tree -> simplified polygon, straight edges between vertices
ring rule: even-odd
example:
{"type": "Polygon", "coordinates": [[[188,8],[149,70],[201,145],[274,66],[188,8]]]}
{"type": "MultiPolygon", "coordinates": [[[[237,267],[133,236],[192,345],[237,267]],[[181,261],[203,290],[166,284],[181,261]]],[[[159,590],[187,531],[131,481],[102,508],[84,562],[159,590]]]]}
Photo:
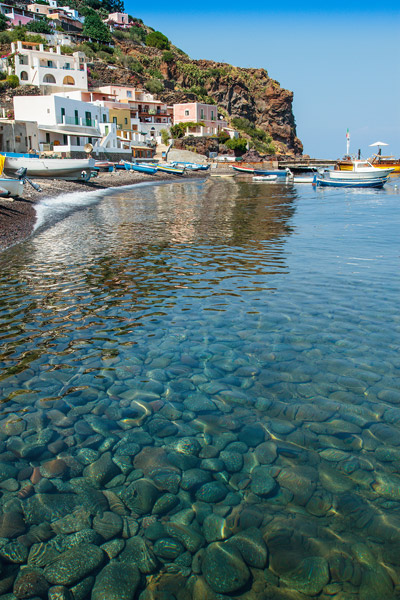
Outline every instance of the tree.
{"type": "Polygon", "coordinates": [[[42,34],[51,34],[53,31],[51,26],[48,21],[44,19],[40,19],[40,20],[28,22],[26,26],[27,31],[42,34]]]}
{"type": "Polygon", "coordinates": [[[145,41],[146,45],[157,48],[161,50],[170,50],[170,43],[168,39],[165,35],[158,31],[154,31],[146,36],[145,41]]]}
{"type": "Polygon", "coordinates": [[[161,134],[162,142],[163,144],[167,146],[169,144],[170,134],[168,130],[166,129],[161,129],[160,134],[161,134]]]}
{"type": "Polygon", "coordinates": [[[161,93],[164,89],[164,84],[158,79],[151,79],[151,80],[145,83],[145,88],[152,94],[156,94],[161,93]]]}
{"type": "Polygon", "coordinates": [[[11,22],[6,16],[1,13],[0,14],[0,31],[4,31],[11,26],[11,22]]]}
{"type": "Polygon", "coordinates": [[[83,30],[82,32],[84,36],[90,37],[103,42],[110,42],[112,38],[111,39],[111,34],[106,24],[103,23],[99,15],[95,11],[91,11],[85,18],[83,30]]]}
{"type": "Polygon", "coordinates": [[[14,74],[12,74],[7,76],[6,81],[9,86],[9,87],[14,88],[18,87],[20,82],[18,76],[14,74]]]}

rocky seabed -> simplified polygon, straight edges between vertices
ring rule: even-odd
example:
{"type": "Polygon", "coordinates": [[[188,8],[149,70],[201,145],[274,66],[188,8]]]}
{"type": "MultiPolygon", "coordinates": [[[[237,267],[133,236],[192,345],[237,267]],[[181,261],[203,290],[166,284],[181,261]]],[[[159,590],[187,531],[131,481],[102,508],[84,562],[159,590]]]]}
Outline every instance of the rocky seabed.
{"type": "Polygon", "coordinates": [[[112,353],[112,342],[103,341],[103,366],[92,371],[89,357],[84,372],[71,378],[69,369],[44,369],[39,378],[27,366],[7,379],[8,396],[1,416],[0,443],[0,599],[99,600],[214,600],[230,597],[252,599],[390,600],[399,597],[400,465],[400,392],[383,359],[355,376],[346,360],[325,357],[309,343],[292,341],[292,351],[280,340],[286,358],[280,362],[277,338],[274,354],[242,334],[222,333],[205,349],[191,342],[189,348],[175,354],[166,348],[160,335],[158,351],[135,350],[135,355],[112,353]]]}

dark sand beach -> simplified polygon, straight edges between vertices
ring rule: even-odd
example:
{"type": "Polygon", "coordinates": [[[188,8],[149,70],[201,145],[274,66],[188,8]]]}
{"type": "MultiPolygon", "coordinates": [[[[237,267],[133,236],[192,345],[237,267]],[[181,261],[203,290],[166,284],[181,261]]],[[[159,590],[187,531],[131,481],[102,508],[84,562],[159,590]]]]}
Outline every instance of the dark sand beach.
{"type": "MultiPolygon", "coordinates": [[[[120,187],[145,182],[180,181],[182,177],[166,173],[158,173],[153,176],[136,172],[118,171],[111,173],[100,173],[98,177],[87,183],[83,182],[68,181],[51,179],[34,179],[41,187],[43,192],[37,192],[28,183],[24,187],[24,196],[20,199],[14,199],[0,198],[0,251],[26,239],[32,232],[35,224],[36,216],[34,205],[45,198],[55,197],[63,194],[77,192],[85,192],[113,187],[120,187]]],[[[187,174],[183,178],[205,178],[204,172],[187,174]]]]}

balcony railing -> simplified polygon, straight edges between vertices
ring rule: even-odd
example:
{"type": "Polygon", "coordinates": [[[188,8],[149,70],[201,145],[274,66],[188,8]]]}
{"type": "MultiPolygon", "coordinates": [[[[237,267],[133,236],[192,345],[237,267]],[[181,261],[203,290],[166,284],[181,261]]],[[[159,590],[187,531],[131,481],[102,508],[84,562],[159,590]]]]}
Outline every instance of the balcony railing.
{"type": "Polygon", "coordinates": [[[98,127],[98,122],[96,119],[76,116],[72,117],[65,115],[60,116],[62,117],[57,117],[57,124],[72,125],[84,127],[98,127]]]}

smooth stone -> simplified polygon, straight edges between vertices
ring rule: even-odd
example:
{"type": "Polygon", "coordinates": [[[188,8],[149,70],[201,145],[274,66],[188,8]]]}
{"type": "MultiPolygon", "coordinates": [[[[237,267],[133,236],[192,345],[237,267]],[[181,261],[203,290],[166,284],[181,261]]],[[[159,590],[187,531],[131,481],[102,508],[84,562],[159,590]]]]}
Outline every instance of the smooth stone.
{"type": "Polygon", "coordinates": [[[93,529],[98,533],[106,540],[116,537],[122,531],[123,523],[121,516],[113,512],[105,511],[102,516],[96,515],[93,520],[93,529]]]}
{"type": "Polygon", "coordinates": [[[204,544],[204,539],[202,535],[192,527],[190,526],[177,523],[172,523],[170,522],[165,524],[165,530],[168,536],[176,539],[181,542],[186,549],[193,554],[197,552],[204,544]]]}
{"type": "Polygon", "coordinates": [[[202,528],[203,532],[205,538],[208,543],[227,539],[232,533],[229,529],[226,522],[224,517],[211,513],[205,517],[202,528]]]}
{"type": "Polygon", "coordinates": [[[77,494],[69,494],[59,493],[57,494],[36,494],[26,500],[23,505],[25,520],[31,524],[40,524],[46,521],[56,520],[72,513],[81,503],[77,494]]]}
{"type": "Polygon", "coordinates": [[[261,533],[257,528],[253,527],[240,532],[229,539],[227,544],[236,548],[241,554],[243,559],[248,566],[260,569],[264,569],[267,563],[268,555],[268,550],[261,533]]]}
{"type": "Polygon", "coordinates": [[[179,498],[175,495],[167,493],[161,496],[155,503],[153,507],[152,514],[163,515],[169,512],[179,504],[179,498]]]}
{"type": "Polygon", "coordinates": [[[266,497],[270,495],[275,489],[277,484],[271,475],[268,467],[260,466],[259,467],[255,467],[251,473],[251,482],[250,487],[253,493],[260,496],[266,497]]]}
{"type": "Polygon", "coordinates": [[[54,586],[49,589],[48,594],[48,600],[74,600],[74,598],[72,592],[67,588],[63,586],[54,586]]]}
{"type": "Polygon", "coordinates": [[[210,473],[202,471],[201,469],[196,468],[194,469],[189,469],[184,472],[181,480],[180,485],[183,490],[190,491],[195,491],[199,488],[204,484],[210,482],[212,477],[210,473]]]}
{"type": "Polygon", "coordinates": [[[311,467],[302,466],[295,469],[284,468],[278,474],[277,479],[280,486],[288,490],[293,494],[295,503],[304,506],[308,501],[312,495],[316,487],[315,481],[319,474],[311,467]]]}
{"type": "Polygon", "coordinates": [[[21,564],[26,563],[28,556],[28,548],[18,540],[14,540],[6,544],[0,548],[0,557],[4,559],[7,563],[8,562],[16,564],[21,564]]]}
{"type": "Polygon", "coordinates": [[[91,595],[91,600],[134,600],[136,591],[140,581],[140,574],[138,569],[135,564],[129,565],[117,561],[112,561],[103,568],[97,576],[91,595]]]}
{"type": "Polygon", "coordinates": [[[314,596],[318,595],[324,587],[329,581],[329,573],[328,562],[323,557],[309,557],[302,560],[297,568],[291,572],[281,576],[281,581],[287,586],[307,595],[314,596]]]}
{"type": "Polygon", "coordinates": [[[208,546],[205,550],[201,568],[204,576],[208,584],[215,592],[225,594],[231,594],[238,591],[246,585],[251,576],[249,570],[244,562],[240,553],[236,548],[228,546],[227,543],[215,542],[208,546]]]}
{"type": "Polygon", "coordinates": [[[222,483],[214,481],[203,485],[195,492],[196,499],[200,501],[212,503],[217,503],[223,500],[226,496],[228,492],[226,488],[222,483]]]}
{"type": "Polygon", "coordinates": [[[388,573],[382,566],[375,564],[373,568],[369,567],[364,567],[362,570],[362,579],[359,591],[359,596],[360,600],[372,600],[381,599],[390,600],[394,598],[393,593],[393,583],[388,573]]]}
{"type": "Polygon", "coordinates": [[[184,400],[184,404],[187,410],[192,411],[196,413],[210,412],[214,412],[216,410],[216,406],[214,402],[206,397],[200,394],[191,394],[184,400]]]}
{"type": "Polygon", "coordinates": [[[64,460],[60,459],[54,459],[42,464],[40,468],[40,474],[44,477],[48,478],[57,477],[63,475],[67,469],[67,465],[64,460]]]}
{"type": "Polygon", "coordinates": [[[200,464],[200,468],[206,471],[217,472],[217,473],[223,471],[225,467],[223,460],[216,458],[210,458],[208,459],[203,459],[200,464]]]}
{"type": "Polygon", "coordinates": [[[240,472],[243,467],[243,456],[241,453],[232,451],[221,451],[220,454],[220,458],[223,462],[226,469],[229,473],[233,473],[240,472]]]}
{"type": "Polygon", "coordinates": [[[269,441],[270,442],[265,442],[259,445],[255,448],[254,453],[259,463],[264,464],[272,464],[276,460],[277,456],[277,448],[274,443],[269,441]]]}
{"type": "Polygon", "coordinates": [[[48,590],[50,586],[44,575],[42,569],[30,567],[26,567],[21,567],[20,571],[14,584],[13,592],[16,597],[21,600],[27,599],[36,596],[45,599],[47,598],[48,590]]]}
{"type": "Polygon", "coordinates": [[[23,516],[19,512],[13,511],[9,511],[11,512],[6,512],[0,515],[0,538],[13,538],[24,533],[26,526],[23,516]]]}
{"type": "Polygon", "coordinates": [[[156,541],[153,548],[155,554],[159,557],[169,560],[174,560],[185,551],[184,547],[178,540],[171,538],[161,538],[156,541]]]}
{"type": "Polygon", "coordinates": [[[104,452],[99,459],[86,467],[83,472],[84,477],[88,478],[95,486],[100,488],[120,473],[120,471],[116,464],[112,460],[112,456],[110,452],[104,452]]]}
{"type": "Polygon", "coordinates": [[[101,545],[101,549],[108,555],[110,559],[112,559],[119,555],[125,547],[125,541],[122,539],[114,539],[109,541],[108,541],[101,545]]]}
{"type": "Polygon", "coordinates": [[[77,582],[84,578],[94,570],[100,567],[104,559],[104,552],[96,546],[92,544],[80,544],[64,552],[52,563],[44,568],[44,575],[47,581],[56,585],[64,585],[68,586],[77,582]]]}
{"type": "Polygon", "coordinates": [[[119,495],[121,499],[124,503],[131,511],[140,515],[150,514],[156,501],[160,495],[159,491],[153,483],[145,479],[139,479],[123,489],[119,495]]]}
{"type": "Polygon", "coordinates": [[[175,495],[178,491],[181,478],[180,474],[175,469],[162,467],[164,468],[156,468],[149,471],[149,478],[151,478],[153,482],[159,490],[164,491],[170,492],[175,495]]]}
{"type": "Polygon", "coordinates": [[[72,595],[74,600],[87,600],[93,587],[95,580],[94,576],[89,576],[71,588],[72,595]]]}
{"type": "Polygon", "coordinates": [[[74,533],[83,529],[91,527],[91,519],[89,513],[83,509],[77,508],[73,513],[62,518],[52,523],[52,527],[54,531],[58,534],[67,534],[74,533]]]}
{"type": "Polygon", "coordinates": [[[127,540],[124,549],[120,555],[119,560],[124,563],[133,564],[137,566],[141,573],[146,574],[152,573],[157,569],[158,563],[156,558],[152,550],[144,538],[136,536],[127,540]]]}

